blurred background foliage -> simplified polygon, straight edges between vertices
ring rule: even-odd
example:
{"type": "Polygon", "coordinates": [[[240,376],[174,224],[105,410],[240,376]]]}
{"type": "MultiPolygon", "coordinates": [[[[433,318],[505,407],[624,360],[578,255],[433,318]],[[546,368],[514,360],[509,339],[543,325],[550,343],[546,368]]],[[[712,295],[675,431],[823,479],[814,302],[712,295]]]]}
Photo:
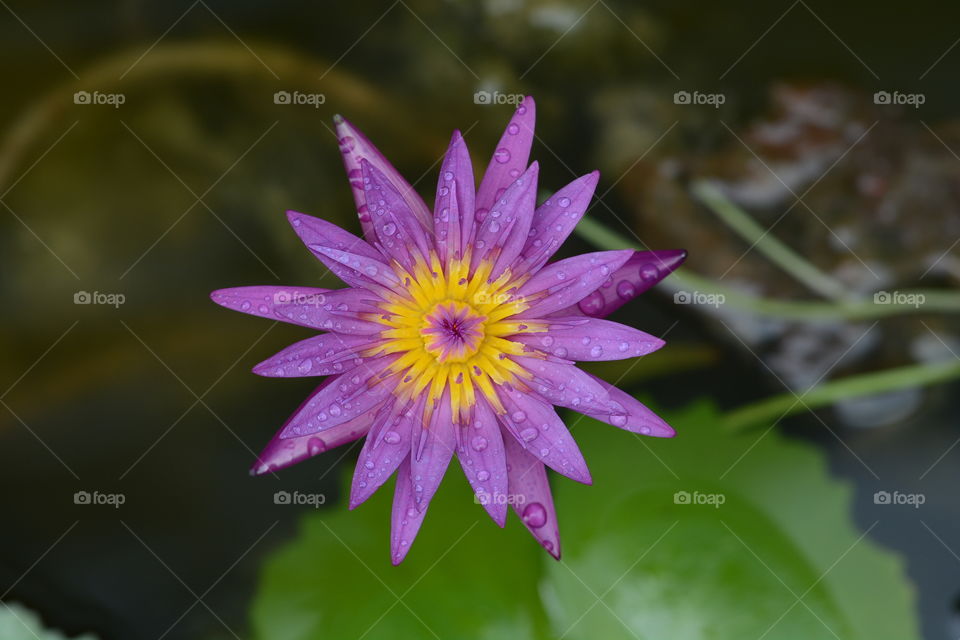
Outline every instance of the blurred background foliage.
{"type": "MultiPolygon", "coordinates": [[[[636,3],[623,0],[433,0],[344,4],[104,1],[27,3],[10,1],[0,9],[5,96],[0,137],[0,285],[5,299],[0,425],[7,520],[0,566],[2,601],[32,608],[49,627],[111,639],[385,637],[438,637],[954,638],[958,635],[957,400],[958,168],[957,9],[925,0],[905,8],[871,3],[636,3]],[[247,478],[245,471],[274,430],[312,387],[310,381],[269,381],[247,373],[252,365],[305,334],[302,330],[226,313],[208,302],[208,291],[229,285],[285,283],[336,286],[287,228],[283,210],[298,209],[356,230],[354,211],[330,123],[341,112],[364,130],[431,203],[436,166],[452,128],[463,130],[480,171],[509,115],[510,105],[476,104],[476,91],[535,95],[543,196],[578,175],[600,168],[599,198],[565,254],[614,245],[689,249],[688,267],[618,313],[618,318],[667,339],[667,348],[638,362],[597,364],[592,370],[664,409],[681,434],[673,441],[646,441],[570,416],[597,482],[590,489],[556,481],[565,561],[554,564],[513,519],[504,533],[489,524],[453,468],[406,565],[387,566],[388,495],[350,514],[339,497],[356,449],[329,452],[275,477],[247,478]],[[273,503],[276,490],[320,492],[329,498],[318,512],[273,503]],[[76,491],[121,492],[128,498],[120,509],[73,504],[76,491]],[[675,491],[723,492],[722,508],[673,504],[675,491]],[[877,90],[925,96],[920,109],[875,104],[877,90]],[[923,507],[874,504],[876,491],[924,494],[923,507]],[[874,304],[875,292],[924,292],[922,306],[874,304]],[[124,294],[120,307],[73,304],[78,291],[124,294]],[[276,91],[324,94],[319,107],[275,104],[276,91]],[[123,94],[121,106],[75,104],[77,91],[123,94]],[[723,94],[722,106],[676,104],[677,91],[723,94]],[[721,306],[675,304],[683,292],[725,295],[721,306]]],[[[32,615],[17,607],[13,619],[32,630],[32,615]]]]}

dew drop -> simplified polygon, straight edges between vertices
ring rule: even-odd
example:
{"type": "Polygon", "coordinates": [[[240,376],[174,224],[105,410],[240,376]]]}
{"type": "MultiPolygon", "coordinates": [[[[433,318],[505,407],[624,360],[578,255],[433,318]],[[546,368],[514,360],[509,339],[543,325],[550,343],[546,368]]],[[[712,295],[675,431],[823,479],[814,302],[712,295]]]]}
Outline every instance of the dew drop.
{"type": "Polygon", "coordinates": [[[630,300],[636,296],[636,290],[634,286],[631,282],[624,280],[619,283],[616,288],[617,292],[621,299],[630,300]]]}
{"type": "Polygon", "coordinates": [[[520,432],[520,436],[523,441],[529,442],[535,439],[538,435],[538,431],[534,428],[529,428],[520,432]]]}
{"type": "Polygon", "coordinates": [[[384,442],[391,444],[396,444],[400,442],[401,438],[400,434],[394,431],[388,431],[384,436],[384,442]]]}
{"type": "Polygon", "coordinates": [[[659,271],[655,265],[651,264],[645,264],[640,268],[639,272],[640,278],[646,282],[655,282],[659,276],[659,271]]]}
{"type": "Polygon", "coordinates": [[[307,450],[309,455],[314,456],[319,454],[325,451],[326,447],[325,443],[319,438],[313,437],[308,440],[307,446],[307,450]]]}
{"type": "Polygon", "coordinates": [[[519,131],[519,127],[516,123],[511,123],[507,128],[507,132],[512,135],[516,135],[519,131]]]}
{"type": "Polygon", "coordinates": [[[497,149],[494,155],[496,162],[503,164],[508,163],[511,157],[511,154],[509,150],[503,147],[497,149]]]}
{"type": "Polygon", "coordinates": [[[598,345],[597,345],[592,348],[591,347],[590,354],[591,356],[596,358],[602,355],[603,351],[602,347],[598,345]]]}
{"type": "MultiPolygon", "coordinates": [[[[542,504],[538,502],[533,502],[524,507],[522,518],[525,524],[532,528],[539,528],[545,526],[547,519],[547,514],[546,510],[542,504]]],[[[550,543],[545,541],[544,546],[550,543]]]]}
{"type": "Polygon", "coordinates": [[[471,441],[471,446],[474,450],[479,452],[485,450],[488,444],[487,439],[482,436],[475,436],[471,441]]]}
{"type": "Polygon", "coordinates": [[[485,470],[482,470],[477,473],[477,479],[482,482],[489,480],[490,476],[489,472],[485,470]]]}
{"type": "Polygon", "coordinates": [[[562,197],[558,199],[557,203],[559,207],[563,208],[567,208],[571,204],[571,200],[566,197],[562,197]]]}
{"type": "Polygon", "coordinates": [[[387,236],[393,236],[397,229],[396,224],[387,222],[382,228],[382,232],[387,236]]]}

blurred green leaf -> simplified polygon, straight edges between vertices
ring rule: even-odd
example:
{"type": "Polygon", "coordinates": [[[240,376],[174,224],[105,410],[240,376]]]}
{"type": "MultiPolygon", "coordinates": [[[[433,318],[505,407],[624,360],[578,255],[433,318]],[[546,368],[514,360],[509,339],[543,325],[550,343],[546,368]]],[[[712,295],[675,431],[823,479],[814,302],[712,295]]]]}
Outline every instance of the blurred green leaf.
{"type": "Polygon", "coordinates": [[[390,506],[394,492],[391,482],[353,513],[342,506],[305,517],[297,540],[276,554],[266,566],[252,615],[255,637],[265,640],[312,640],[317,638],[422,639],[430,637],[517,640],[545,638],[547,625],[537,592],[544,553],[515,518],[502,532],[473,501],[471,491],[455,461],[432,503],[421,531],[407,559],[398,567],[391,566],[389,552],[390,506]]]}
{"type": "MultiPolygon", "coordinates": [[[[9,603],[0,608],[0,638],[7,640],[66,640],[66,636],[57,631],[45,629],[38,615],[34,612],[16,603],[9,603]]],[[[77,636],[73,640],[96,640],[95,636],[88,634],[77,636]]]]}
{"type": "Polygon", "coordinates": [[[680,638],[687,640],[722,638],[910,640],[919,637],[910,588],[898,558],[874,545],[850,520],[851,488],[830,478],[823,459],[814,448],[770,432],[763,437],[726,434],[718,428],[718,414],[711,404],[702,403],[670,417],[679,434],[673,442],[624,442],[624,434],[584,417],[573,429],[593,472],[593,488],[562,481],[555,490],[566,554],[562,563],[549,565],[542,590],[556,633],[566,638],[645,639],[680,638]]]}
{"type": "Polygon", "coordinates": [[[670,417],[680,436],[672,441],[643,440],[584,417],[569,422],[592,468],[594,484],[591,488],[560,479],[554,487],[566,556],[557,564],[531,541],[513,517],[505,532],[498,532],[470,498],[469,488],[456,468],[448,474],[409,558],[399,568],[389,566],[388,537],[391,491],[383,490],[354,514],[342,509],[309,515],[297,540],[269,560],[252,616],[258,638],[294,640],[321,637],[422,638],[485,638],[654,639],[833,638],[874,640],[918,638],[912,593],[898,558],[874,545],[850,520],[851,488],[830,478],[821,455],[812,447],[771,432],[760,438],[719,430],[719,414],[711,404],[702,403],[670,417]]]}

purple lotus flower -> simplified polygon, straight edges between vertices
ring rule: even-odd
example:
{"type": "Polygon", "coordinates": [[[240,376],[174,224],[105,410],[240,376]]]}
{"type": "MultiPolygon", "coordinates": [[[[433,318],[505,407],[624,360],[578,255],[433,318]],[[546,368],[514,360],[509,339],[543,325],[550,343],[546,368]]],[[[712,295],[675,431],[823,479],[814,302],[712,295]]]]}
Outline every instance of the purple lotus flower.
{"type": "Polygon", "coordinates": [[[659,349],[664,341],[633,328],[601,319],[664,278],[685,259],[685,251],[601,251],[547,263],[585,212],[598,180],[597,171],[578,178],[536,206],[538,163],[527,166],[533,136],[535,105],[529,96],[518,106],[476,190],[470,158],[461,134],[455,131],[442,165],[433,212],[374,146],[346,120],[336,117],[338,135],[365,240],[325,221],[289,211],[290,224],[313,254],[348,286],[337,290],[301,287],[253,286],[214,291],[211,298],[223,307],[324,331],[289,347],[255,367],[256,374],[274,377],[328,376],[281,428],[254,465],[253,474],[270,472],[365,436],[350,494],[350,508],[360,505],[396,471],[390,554],[395,565],[404,559],[454,453],[480,502],[497,524],[504,526],[509,503],[536,539],[556,558],[560,553],[557,519],[544,467],[588,485],[592,479],[579,449],[552,405],[565,407],[635,433],[670,438],[675,431],[636,399],[576,367],[574,362],[633,358],[659,349]]]}

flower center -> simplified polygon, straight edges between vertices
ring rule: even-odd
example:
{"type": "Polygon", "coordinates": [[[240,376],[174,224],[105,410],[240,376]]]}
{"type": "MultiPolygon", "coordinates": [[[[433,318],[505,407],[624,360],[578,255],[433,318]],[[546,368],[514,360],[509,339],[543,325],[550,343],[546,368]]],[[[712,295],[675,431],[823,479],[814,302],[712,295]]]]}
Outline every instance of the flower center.
{"type": "Polygon", "coordinates": [[[523,344],[508,339],[515,334],[545,330],[542,323],[516,320],[515,316],[527,308],[527,304],[514,295],[518,284],[508,270],[492,280],[493,262],[481,261],[471,273],[469,254],[462,259],[452,259],[444,266],[434,253],[428,261],[421,259],[409,270],[396,263],[392,266],[400,281],[388,300],[380,304],[383,313],[370,315],[369,319],[383,325],[380,343],[364,355],[401,354],[389,366],[389,373],[399,374],[399,382],[394,393],[408,400],[426,392],[428,412],[448,393],[454,421],[466,420],[479,392],[497,408],[502,407],[494,390],[495,385],[514,382],[526,372],[507,356],[524,353],[523,344]]]}
{"type": "Polygon", "coordinates": [[[447,300],[436,304],[431,311],[423,316],[423,327],[420,332],[423,337],[424,347],[429,354],[433,355],[440,364],[447,362],[465,362],[479,350],[485,335],[484,326],[485,316],[481,315],[471,306],[461,301],[447,300]]]}

